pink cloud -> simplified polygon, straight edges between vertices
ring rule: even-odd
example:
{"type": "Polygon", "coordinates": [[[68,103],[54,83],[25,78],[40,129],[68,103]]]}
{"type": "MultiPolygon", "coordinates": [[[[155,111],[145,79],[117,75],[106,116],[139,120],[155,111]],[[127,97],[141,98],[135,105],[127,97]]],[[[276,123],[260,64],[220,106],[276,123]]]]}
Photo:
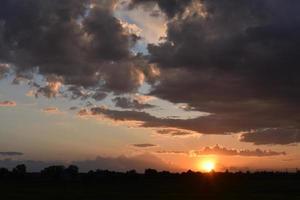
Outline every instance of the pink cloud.
{"type": "Polygon", "coordinates": [[[0,103],[0,107],[15,107],[17,105],[15,101],[1,101],[0,103]]]}

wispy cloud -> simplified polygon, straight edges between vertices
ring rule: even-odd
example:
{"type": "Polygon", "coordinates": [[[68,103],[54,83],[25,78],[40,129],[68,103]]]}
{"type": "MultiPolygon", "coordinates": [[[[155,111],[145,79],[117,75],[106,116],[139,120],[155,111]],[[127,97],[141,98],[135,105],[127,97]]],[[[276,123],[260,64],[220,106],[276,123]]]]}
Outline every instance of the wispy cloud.
{"type": "Polygon", "coordinates": [[[0,156],[20,156],[25,155],[21,152],[0,152],[0,156]]]}
{"type": "Polygon", "coordinates": [[[1,101],[0,103],[0,107],[15,107],[17,105],[15,101],[1,101]]]}
{"type": "Polygon", "coordinates": [[[148,148],[157,147],[157,145],[148,143],[143,143],[139,144],[132,144],[133,147],[142,148],[148,148]]]}
{"type": "Polygon", "coordinates": [[[57,108],[57,107],[45,107],[47,108],[43,108],[42,111],[49,114],[60,114],[64,113],[57,108]]]}

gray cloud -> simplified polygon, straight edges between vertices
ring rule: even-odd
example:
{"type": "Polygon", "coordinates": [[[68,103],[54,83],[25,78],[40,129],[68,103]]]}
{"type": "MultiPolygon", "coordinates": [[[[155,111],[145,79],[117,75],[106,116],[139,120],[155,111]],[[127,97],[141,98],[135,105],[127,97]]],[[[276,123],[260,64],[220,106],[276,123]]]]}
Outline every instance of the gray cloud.
{"type": "Polygon", "coordinates": [[[23,153],[19,152],[0,152],[0,156],[20,156],[25,155],[23,153]]]}
{"type": "Polygon", "coordinates": [[[267,129],[259,130],[251,132],[243,133],[241,137],[240,141],[245,142],[250,142],[256,145],[275,144],[284,145],[288,144],[299,143],[300,141],[300,130],[298,129],[291,129],[293,128],[287,129],[283,129],[279,128],[277,129],[267,129]]]}

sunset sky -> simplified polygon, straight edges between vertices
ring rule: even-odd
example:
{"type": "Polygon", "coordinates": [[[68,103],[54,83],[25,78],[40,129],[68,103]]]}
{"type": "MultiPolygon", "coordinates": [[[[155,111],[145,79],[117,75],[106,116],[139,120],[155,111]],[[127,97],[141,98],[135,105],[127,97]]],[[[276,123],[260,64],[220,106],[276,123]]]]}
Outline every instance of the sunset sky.
{"type": "Polygon", "coordinates": [[[25,162],[33,172],[51,164],[76,164],[84,171],[97,168],[124,171],[134,168],[141,171],[146,168],[156,168],[160,170],[182,171],[191,170],[209,171],[211,167],[217,171],[232,170],[294,170],[300,166],[300,77],[300,1],[285,0],[94,0],[0,0],[0,166],[9,167],[25,162]]]}

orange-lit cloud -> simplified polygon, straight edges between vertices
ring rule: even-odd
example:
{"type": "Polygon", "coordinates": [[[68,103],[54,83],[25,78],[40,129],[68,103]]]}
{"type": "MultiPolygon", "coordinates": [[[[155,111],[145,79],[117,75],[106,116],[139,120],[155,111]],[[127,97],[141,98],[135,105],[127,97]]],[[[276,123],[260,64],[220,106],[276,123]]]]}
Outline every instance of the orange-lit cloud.
{"type": "Polygon", "coordinates": [[[55,107],[45,107],[47,108],[43,108],[42,111],[46,113],[53,114],[60,114],[64,113],[57,108],[55,107]]]}
{"type": "Polygon", "coordinates": [[[15,107],[17,105],[15,101],[4,101],[0,102],[0,107],[15,107]]]}
{"type": "Polygon", "coordinates": [[[223,156],[234,156],[253,157],[262,157],[275,156],[286,155],[286,153],[284,152],[280,152],[269,150],[265,150],[257,149],[253,150],[241,149],[236,149],[232,148],[230,149],[217,145],[210,147],[205,147],[199,150],[183,151],[169,151],[161,150],[163,151],[158,151],[155,153],[168,154],[180,154],[185,155],[191,157],[196,157],[212,155],[223,156]]]}
{"type": "Polygon", "coordinates": [[[216,145],[212,147],[205,147],[200,150],[196,150],[192,151],[189,152],[190,156],[194,156],[213,155],[234,156],[250,156],[258,157],[273,156],[286,155],[286,153],[284,152],[280,152],[268,150],[264,150],[258,149],[258,148],[254,150],[240,149],[228,149],[228,148],[217,145],[216,145]]]}

